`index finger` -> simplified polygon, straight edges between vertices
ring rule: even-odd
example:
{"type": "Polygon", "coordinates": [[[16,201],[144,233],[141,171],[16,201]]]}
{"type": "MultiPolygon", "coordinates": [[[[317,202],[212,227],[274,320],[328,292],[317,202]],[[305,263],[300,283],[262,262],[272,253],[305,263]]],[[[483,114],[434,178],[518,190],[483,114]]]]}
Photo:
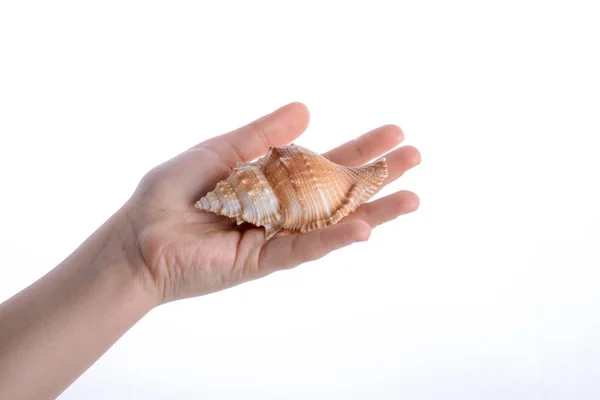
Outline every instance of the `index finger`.
{"type": "Polygon", "coordinates": [[[265,154],[271,146],[278,146],[290,143],[304,132],[309,122],[309,113],[307,108],[304,104],[296,102],[282,107],[269,114],[258,119],[243,127],[222,135],[215,137],[196,146],[211,148],[226,162],[232,167],[238,162],[246,162],[251,161],[265,154]]]}

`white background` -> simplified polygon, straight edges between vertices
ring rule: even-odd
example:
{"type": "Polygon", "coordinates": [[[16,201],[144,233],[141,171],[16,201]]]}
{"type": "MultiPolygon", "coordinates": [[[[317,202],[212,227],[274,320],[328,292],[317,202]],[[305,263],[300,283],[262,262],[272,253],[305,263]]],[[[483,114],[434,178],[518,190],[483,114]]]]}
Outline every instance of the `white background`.
{"type": "Polygon", "coordinates": [[[428,2],[229,2],[171,1],[34,2],[9,0],[0,3],[0,249],[0,301],[10,297],[58,264],[127,199],[146,170],[205,138],[236,128],[290,101],[303,101],[312,112],[311,125],[297,143],[322,152],[381,124],[397,123],[405,130],[407,142],[421,148],[424,163],[383,192],[410,188],[423,199],[419,211],[375,230],[370,240],[313,263],[213,295],[169,304],[152,311],[62,395],[62,399],[201,399],[330,398],[355,399],[591,399],[600,397],[600,157],[600,107],[599,14],[588,1],[428,2]]]}

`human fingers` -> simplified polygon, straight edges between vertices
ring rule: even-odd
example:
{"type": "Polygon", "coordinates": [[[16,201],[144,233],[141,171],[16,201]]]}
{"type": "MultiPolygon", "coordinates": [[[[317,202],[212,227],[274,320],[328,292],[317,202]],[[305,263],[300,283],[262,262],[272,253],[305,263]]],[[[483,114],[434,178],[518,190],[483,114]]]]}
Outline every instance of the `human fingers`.
{"type": "Polygon", "coordinates": [[[386,162],[388,171],[388,175],[379,189],[380,190],[384,187],[397,179],[410,169],[421,163],[421,156],[419,150],[413,146],[407,145],[408,146],[403,146],[385,155],[386,162]]]}
{"type": "Polygon", "coordinates": [[[401,129],[395,125],[385,125],[366,133],[335,148],[323,154],[327,158],[331,161],[338,164],[353,167],[360,166],[381,155],[387,152],[396,146],[404,139],[404,135],[401,129]]]}
{"type": "Polygon", "coordinates": [[[380,199],[361,205],[356,211],[345,218],[342,222],[347,221],[361,220],[369,224],[372,228],[395,219],[399,216],[405,214],[415,211],[419,205],[419,199],[417,195],[409,191],[400,191],[384,197],[380,199]]]}
{"type": "Polygon", "coordinates": [[[318,259],[333,251],[354,243],[368,240],[371,230],[370,226],[366,222],[359,220],[355,220],[302,234],[293,234],[274,238],[266,242],[259,253],[258,260],[259,269],[268,270],[276,270],[294,267],[300,264],[318,259]]]}

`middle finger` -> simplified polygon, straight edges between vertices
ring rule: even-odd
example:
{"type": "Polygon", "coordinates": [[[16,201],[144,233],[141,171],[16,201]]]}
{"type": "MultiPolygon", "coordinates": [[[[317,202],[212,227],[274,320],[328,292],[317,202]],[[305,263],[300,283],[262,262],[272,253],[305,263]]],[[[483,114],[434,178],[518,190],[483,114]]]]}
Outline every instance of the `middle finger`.
{"type": "Polygon", "coordinates": [[[404,137],[402,130],[398,126],[392,125],[385,125],[366,133],[323,154],[324,157],[337,164],[353,167],[361,166],[373,159],[378,157],[392,149],[402,141],[404,137]]]}

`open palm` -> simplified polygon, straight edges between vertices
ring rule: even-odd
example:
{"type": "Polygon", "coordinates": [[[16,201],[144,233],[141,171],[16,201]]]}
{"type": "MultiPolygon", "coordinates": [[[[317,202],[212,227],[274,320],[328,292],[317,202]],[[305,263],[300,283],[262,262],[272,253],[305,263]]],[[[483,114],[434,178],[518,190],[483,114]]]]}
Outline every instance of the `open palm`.
{"type": "MultiPolygon", "coordinates": [[[[361,206],[337,225],[303,234],[279,235],[266,242],[263,228],[257,228],[246,224],[238,226],[228,218],[201,211],[194,207],[195,201],[214,188],[218,181],[227,177],[237,162],[248,162],[265,154],[269,147],[290,143],[306,129],[309,117],[306,107],[299,103],[292,103],[244,127],[201,143],[149,172],[144,178],[129,203],[129,214],[137,239],[136,250],[142,263],[149,273],[162,302],[205,294],[219,290],[321,257],[332,251],[355,242],[367,240],[373,227],[418,208],[418,197],[411,192],[401,191],[361,206]]],[[[331,161],[348,166],[359,166],[385,154],[389,174],[384,185],[393,181],[420,162],[419,152],[413,146],[405,146],[391,151],[403,138],[402,130],[394,125],[385,125],[324,154],[331,161]]]]}

